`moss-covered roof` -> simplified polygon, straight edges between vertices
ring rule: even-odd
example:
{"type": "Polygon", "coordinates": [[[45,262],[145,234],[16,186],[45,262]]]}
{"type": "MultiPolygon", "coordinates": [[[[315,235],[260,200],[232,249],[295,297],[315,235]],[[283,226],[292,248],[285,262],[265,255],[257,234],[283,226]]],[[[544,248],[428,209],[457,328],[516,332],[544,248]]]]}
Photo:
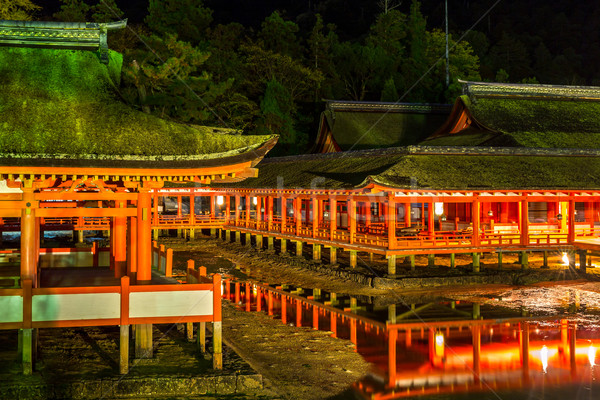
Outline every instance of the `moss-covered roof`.
{"type": "Polygon", "coordinates": [[[477,148],[408,146],[410,147],[265,159],[258,165],[259,176],[240,183],[225,186],[242,188],[331,189],[348,189],[359,188],[374,183],[401,189],[470,190],[561,189],[600,189],[600,151],[579,152],[575,155],[565,151],[500,148],[477,148]]]}
{"type": "Polygon", "coordinates": [[[119,81],[122,58],[120,54],[110,51],[108,64],[101,63],[97,53],[92,51],[43,48],[0,47],[0,157],[21,159],[38,157],[60,159],[104,160],[121,159],[147,161],[194,160],[198,161],[237,156],[256,150],[273,137],[240,135],[236,130],[187,125],[159,118],[136,110],[123,103],[118,96],[117,86],[119,81]]]}
{"type": "Polygon", "coordinates": [[[465,107],[471,118],[484,128],[474,130],[472,125],[460,132],[435,137],[421,143],[427,145],[471,145],[554,148],[600,148],[600,88],[590,87],[574,87],[539,85],[513,85],[487,84],[467,82],[465,86],[466,95],[461,96],[457,101],[456,107],[465,107]]]}
{"type": "Polygon", "coordinates": [[[327,110],[323,112],[321,118],[325,120],[332,133],[333,138],[342,151],[394,147],[416,144],[437,130],[446,119],[451,109],[449,105],[425,104],[346,102],[338,102],[330,101],[327,106],[327,110]]]}

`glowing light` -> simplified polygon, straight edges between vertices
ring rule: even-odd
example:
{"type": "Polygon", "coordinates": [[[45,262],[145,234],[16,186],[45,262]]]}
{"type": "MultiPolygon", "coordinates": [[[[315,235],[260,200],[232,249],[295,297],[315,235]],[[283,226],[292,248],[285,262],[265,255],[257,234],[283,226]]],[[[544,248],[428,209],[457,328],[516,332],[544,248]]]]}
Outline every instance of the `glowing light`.
{"type": "Polygon", "coordinates": [[[569,258],[566,252],[563,252],[562,255],[562,261],[564,265],[569,265],[569,258]]]}
{"type": "Polygon", "coordinates": [[[439,332],[435,334],[435,355],[439,357],[443,357],[444,355],[444,337],[443,333],[439,332]]]}
{"type": "Polygon", "coordinates": [[[216,204],[220,206],[224,204],[224,197],[222,196],[217,196],[216,199],[216,204]]]}
{"type": "Polygon", "coordinates": [[[436,202],[435,204],[434,202],[434,209],[435,215],[439,216],[443,214],[444,212],[444,204],[440,202],[436,202]]]}
{"type": "Polygon", "coordinates": [[[252,199],[253,205],[257,205],[258,201],[257,197],[253,197],[252,199]]]}
{"type": "Polygon", "coordinates": [[[544,373],[548,372],[547,371],[548,363],[548,349],[546,345],[545,345],[541,348],[540,352],[540,356],[544,373]]]}
{"type": "Polygon", "coordinates": [[[590,346],[588,350],[588,358],[589,362],[592,367],[595,366],[596,350],[596,348],[592,345],[594,344],[590,344],[590,346]]]}

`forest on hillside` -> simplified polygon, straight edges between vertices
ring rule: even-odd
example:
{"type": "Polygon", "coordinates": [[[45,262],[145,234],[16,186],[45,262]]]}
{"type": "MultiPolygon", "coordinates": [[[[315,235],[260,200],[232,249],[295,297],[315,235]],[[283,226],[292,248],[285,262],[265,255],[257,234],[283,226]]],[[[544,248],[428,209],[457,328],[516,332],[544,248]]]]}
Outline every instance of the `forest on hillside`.
{"type": "Polygon", "coordinates": [[[452,103],[461,90],[458,79],[492,81],[580,85],[600,85],[600,3],[568,1],[466,0],[448,0],[449,30],[449,84],[446,84],[444,1],[434,0],[259,0],[251,2],[244,0],[59,0],[43,2],[39,0],[0,0],[0,18],[106,22],[124,18],[129,18],[128,29],[110,34],[108,46],[124,54],[122,95],[130,103],[146,112],[188,123],[239,128],[248,134],[277,133],[281,137],[274,154],[293,154],[305,151],[311,134],[315,133],[323,99],[370,101],[452,103]]]}

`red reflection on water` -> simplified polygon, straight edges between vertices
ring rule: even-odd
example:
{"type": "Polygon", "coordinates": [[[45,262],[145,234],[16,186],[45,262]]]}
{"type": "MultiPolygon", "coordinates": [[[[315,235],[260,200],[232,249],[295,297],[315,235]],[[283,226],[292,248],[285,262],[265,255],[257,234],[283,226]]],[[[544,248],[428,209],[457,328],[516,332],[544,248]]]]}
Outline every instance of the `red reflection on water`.
{"type": "Polygon", "coordinates": [[[401,398],[427,394],[456,393],[505,389],[522,389],[545,385],[590,382],[596,375],[594,368],[600,343],[600,330],[594,327],[579,326],[572,321],[549,318],[510,318],[499,320],[462,320],[385,324],[356,314],[357,304],[351,300],[344,303],[334,296],[322,297],[320,293],[307,296],[301,289],[294,291],[249,283],[233,283],[226,280],[224,298],[234,302],[247,311],[264,311],[285,323],[331,331],[333,336],[351,340],[357,352],[374,365],[372,375],[355,385],[355,389],[366,398],[377,400],[401,398]]]}

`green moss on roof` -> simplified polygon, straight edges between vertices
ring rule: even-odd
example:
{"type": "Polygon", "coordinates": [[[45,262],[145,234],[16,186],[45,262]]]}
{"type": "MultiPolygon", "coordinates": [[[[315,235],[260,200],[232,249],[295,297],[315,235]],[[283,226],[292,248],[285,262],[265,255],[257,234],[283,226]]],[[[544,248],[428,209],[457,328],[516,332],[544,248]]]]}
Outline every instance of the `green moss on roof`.
{"type": "Polygon", "coordinates": [[[400,154],[376,156],[359,152],[352,155],[347,155],[339,153],[324,155],[289,157],[265,159],[258,165],[259,173],[257,178],[251,178],[239,183],[225,185],[233,187],[266,188],[285,188],[326,189],[337,189],[352,188],[360,185],[368,176],[380,174],[393,166],[401,158],[400,154]]]}
{"type": "Polygon", "coordinates": [[[33,154],[168,156],[176,155],[212,158],[226,154],[237,154],[257,147],[272,137],[239,135],[235,130],[198,126],[191,126],[158,118],[133,109],[121,101],[116,92],[122,61],[121,54],[110,51],[108,65],[101,64],[95,52],[80,50],[0,47],[0,148],[2,153],[33,154]]]}
{"type": "Polygon", "coordinates": [[[504,146],[509,145],[525,147],[562,148],[600,148],[600,102],[583,100],[512,98],[484,98],[473,99],[468,105],[470,111],[477,121],[490,128],[502,132],[506,137],[498,136],[486,143],[486,145],[504,146]]]}
{"type": "Polygon", "coordinates": [[[332,130],[333,137],[342,150],[396,147],[414,144],[419,142],[432,133],[446,120],[448,114],[428,113],[368,112],[346,111],[327,111],[332,130]]]}
{"type": "Polygon", "coordinates": [[[386,185],[404,188],[454,189],[458,190],[483,189],[597,189],[600,185],[600,157],[542,156],[507,156],[485,155],[407,155],[393,166],[374,178],[376,182],[386,185]]]}

